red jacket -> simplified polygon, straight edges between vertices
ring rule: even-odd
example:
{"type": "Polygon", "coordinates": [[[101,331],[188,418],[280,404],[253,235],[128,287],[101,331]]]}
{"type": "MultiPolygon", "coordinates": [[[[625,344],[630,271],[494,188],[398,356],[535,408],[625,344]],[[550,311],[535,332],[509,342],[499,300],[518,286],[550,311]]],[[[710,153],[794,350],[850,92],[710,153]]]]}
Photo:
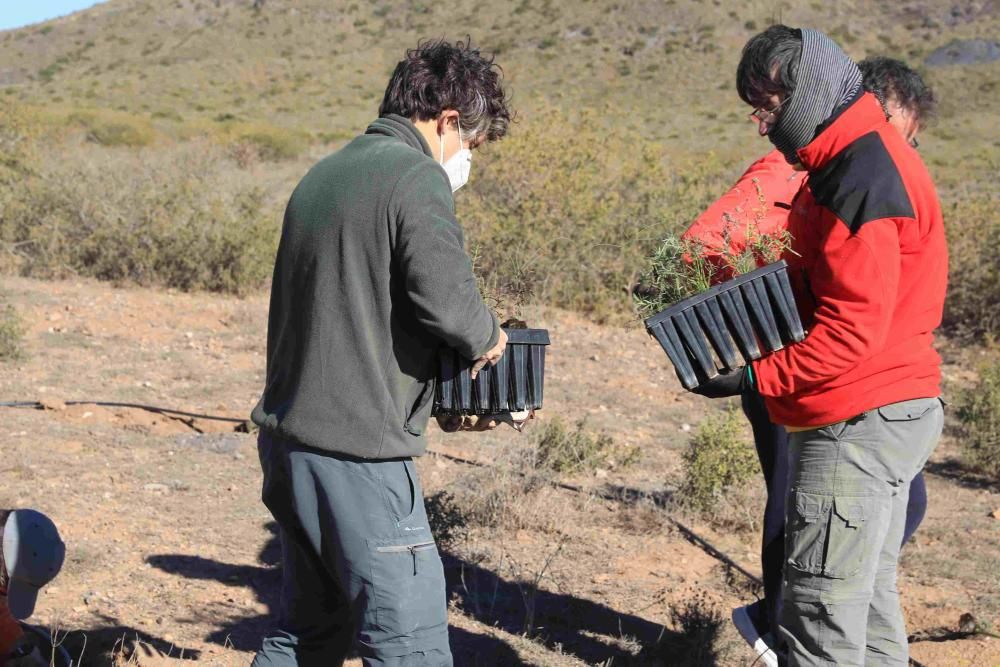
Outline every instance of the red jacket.
{"type": "Polygon", "coordinates": [[[720,281],[733,277],[723,258],[725,254],[740,254],[747,246],[747,223],[754,221],[760,234],[771,235],[776,231],[787,229],[792,200],[804,181],[805,171],[795,171],[778,150],[774,150],[753,163],[730,190],[707,209],[692,223],[682,238],[697,241],[704,245],[704,255],[722,270],[716,280],[720,281]]]}
{"type": "Polygon", "coordinates": [[[772,421],[789,426],[810,427],[834,423],[895,401],[939,395],[940,358],[933,348],[933,330],[940,324],[947,281],[947,250],[940,206],[931,178],[915,150],[889,125],[876,98],[867,92],[831,121],[810,144],[797,152],[809,179],[794,201],[789,219],[794,252],[786,255],[807,335],[806,339],[753,363],[755,382],[766,400],[772,421]]]}

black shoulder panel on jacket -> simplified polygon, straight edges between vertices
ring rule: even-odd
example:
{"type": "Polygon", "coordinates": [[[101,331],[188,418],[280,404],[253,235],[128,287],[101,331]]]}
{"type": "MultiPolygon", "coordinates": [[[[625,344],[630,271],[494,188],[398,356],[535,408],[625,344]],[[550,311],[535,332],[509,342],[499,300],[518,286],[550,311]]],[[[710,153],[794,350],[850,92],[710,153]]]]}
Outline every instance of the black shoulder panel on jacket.
{"type": "Polygon", "coordinates": [[[824,167],[810,174],[808,183],[816,201],[830,210],[856,234],[866,222],[891,217],[914,217],[914,209],[895,163],[877,132],[871,132],[854,141],[824,167]]]}

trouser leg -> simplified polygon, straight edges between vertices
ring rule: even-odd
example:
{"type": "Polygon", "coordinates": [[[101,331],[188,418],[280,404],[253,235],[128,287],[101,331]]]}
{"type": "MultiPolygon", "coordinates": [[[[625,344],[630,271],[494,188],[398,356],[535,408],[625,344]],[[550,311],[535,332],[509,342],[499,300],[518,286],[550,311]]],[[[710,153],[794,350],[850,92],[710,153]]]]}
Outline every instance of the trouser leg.
{"type": "Polygon", "coordinates": [[[287,450],[263,430],[258,437],[258,450],[264,475],[262,498],[278,525],[281,548],[282,583],[276,628],[263,640],[261,649],[254,658],[253,667],[280,667],[296,665],[339,665],[345,660],[353,642],[354,630],[350,606],[339,584],[329,575],[312,542],[296,517],[287,450]]]}
{"type": "Polygon", "coordinates": [[[909,483],[903,483],[897,494],[891,498],[892,516],[889,528],[879,556],[872,596],[868,612],[865,665],[899,665],[903,667],[909,662],[904,658],[908,652],[905,628],[901,614],[897,578],[897,563],[905,522],[909,483]]]}
{"type": "MultiPolygon", "coordinates": [[[[282,498],[289,498],[305,549],[328,581],[332,581],[344,603],[337,606],[337,631],[349,628],[349,639],[365,665],[391,667],[451,667],[452,660],[448,644],[447,613],[443,568],[428,523],[416,471],[411,460],[364,461],[313,450],[282,441],[289,482],[282,490],[282,498]]],[[[305,610],[320,604],[311,598],[328,593],[322,589],[310,590],[296,583],[296,589],[304,593],[298,602],[305,610]]],[[[299,633],[296,654],[300,661],[308,653],[299,633]]],[[[328,658],[320,664],[338,664],[328,658]]]]}
{"type": "Polygon", "coordinates": [[[926,513],[928,503],[926,485],[923,472],[919,472],[911,481],[906,511],[905,526],[902,541],[904,545],[909,541],[923,520],[926,513]]]}
{"type": "Polygon", "coordinates": [[[776,638],[781,605],[781,590],[784,560],[785,505],[788,481],[788,435],[783,427],[771,422],[762,396],[754,390],[743,394],[742,399],[743,410],[751,424],[756,448],[767,491],[767,498],[762,525],[761,561],[764,601],[769,627],[776,638]]]}
{"type": "Polygon", "coordinates": [[[913,467],[909,470],[902,470],[899,482],[899,493],[893,500],[893,518],[889,533],[880,554],[872,600],[870,606],[866,642],[866,666],[904,667],[909,664],[907,634],[900,604],[897,579],[897,568],[900,549],[908,537],[904,534],[910,529],[914,494],[921,495],[923,483],[922,469],[939,440],[943,425],[943,410],[938,407],[918,420],[892,422],[897,437],[891,439],[912,453],[909,461],[913,467]],[[919,479],[918,489],[913,490],[919,479]]]}
{"type": "Polygon", "coordinates": [[[940,432],[941,408],[937,399],[916,399],[886,406],[830,427],[790,435],[790,481],[786,526],[786,568],[781,630],[786,640],[790,665],[865,665],[866,651],[888,665],[906,665],[905,629],[894,588],[896,560],[905,516],[905,497],[900,494],[925,461],[940,432]],[[873,650],[868,641],[870,605],[878,599],[880,623],[891,628],[894,638],[904,632],[901,648],[885,641],[873,650]]]}

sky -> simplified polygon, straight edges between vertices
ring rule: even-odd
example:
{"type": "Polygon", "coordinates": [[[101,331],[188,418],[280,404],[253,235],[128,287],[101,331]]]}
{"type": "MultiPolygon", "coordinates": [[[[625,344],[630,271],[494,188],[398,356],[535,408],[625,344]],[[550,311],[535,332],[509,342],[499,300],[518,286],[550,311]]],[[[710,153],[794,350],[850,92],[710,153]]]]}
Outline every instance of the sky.
{"type": "Polygon", "coordinates": [[[0,0],[0,30],[11,29],[61,16],[95,5],[104,0],[0,0]]]}

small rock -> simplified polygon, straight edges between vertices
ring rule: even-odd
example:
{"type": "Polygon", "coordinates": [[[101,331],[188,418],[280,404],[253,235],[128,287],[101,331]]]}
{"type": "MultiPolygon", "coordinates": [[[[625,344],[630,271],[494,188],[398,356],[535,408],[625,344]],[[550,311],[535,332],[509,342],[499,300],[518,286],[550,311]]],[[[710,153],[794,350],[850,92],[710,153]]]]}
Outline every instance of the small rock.
{"type": "Polygon", "coordinates": [[[976,632],[978,624],[974,615],[967,612],[961,615],[959,621],[959,632],[971,634],[976,632]]]}
{"type": "Polygon", "coordinates": [[[687,423],[683,423],[680,428],[681,431],[686,432],[690,432],[692,427],[691,426],[691,425],[687,423]]]}
{"type": "Polygon", "coordinates": [[[996,508],[991,514],[992,518],[999,520],[1000,520],[1000,508],[996,508]]]}
{"type": "Polygon", "coordinates": [[[143,486],[144,490],[153,493],[165,493],[169,491],[169,487],[167,485],[159,483],[148,483],[143,486]]]}

